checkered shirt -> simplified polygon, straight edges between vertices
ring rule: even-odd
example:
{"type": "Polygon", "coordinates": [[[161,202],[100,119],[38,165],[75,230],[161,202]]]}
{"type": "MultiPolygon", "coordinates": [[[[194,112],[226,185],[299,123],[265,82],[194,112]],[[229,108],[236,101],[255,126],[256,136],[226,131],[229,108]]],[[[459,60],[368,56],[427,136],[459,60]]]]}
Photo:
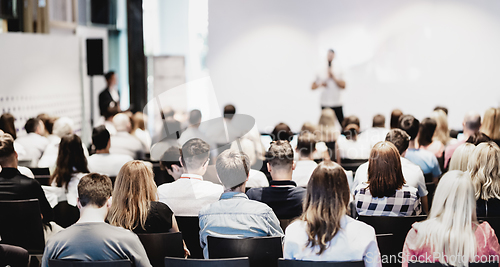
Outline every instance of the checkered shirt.
{"type": "Polygon", "coordinates": [[[355,197],[356,210],[359,215],[376,216],[409,216],[418,215],[421,213],[420,198],[418,194],[418,190],[415,188],[404,184],[403,187],[395,192],[392,196],[380,198],[374,197],[371,194],[367,183],[362,183],[357,186],[354,193],[355,197]]]}

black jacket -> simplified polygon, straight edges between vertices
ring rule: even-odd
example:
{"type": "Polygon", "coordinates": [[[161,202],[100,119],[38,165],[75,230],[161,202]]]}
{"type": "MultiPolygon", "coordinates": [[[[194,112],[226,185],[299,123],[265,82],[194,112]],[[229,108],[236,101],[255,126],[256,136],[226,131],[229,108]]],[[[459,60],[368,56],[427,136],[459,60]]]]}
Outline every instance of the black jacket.
{"type": "Polygon", "coordinates": [[[113,99],[107,87],[99,94],[99,102],[100,114],[105,117],[109,117],[110,112],[109,107],[110,109],[110,103],[115,103],[112,106],[118,109],[119,103],[118,103],[115,101],[113,99]]]}

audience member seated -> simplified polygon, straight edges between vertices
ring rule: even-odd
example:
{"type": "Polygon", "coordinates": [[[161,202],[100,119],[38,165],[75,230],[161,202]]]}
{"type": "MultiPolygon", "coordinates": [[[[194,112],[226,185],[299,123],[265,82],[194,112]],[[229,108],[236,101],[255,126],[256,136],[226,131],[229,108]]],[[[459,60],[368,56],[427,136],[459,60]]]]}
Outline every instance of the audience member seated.
{"type": "Polygon", "coordinates": [[[53,133],[53,125],[57,118],[55,117],[53,117],[45,113],[42,113],[37,115],[37,118],[41,120],[44,125],[44,132],[42,135],[46,137],[51,141],[50,139],[52,139],[50,137],[53,133]]]}
{"type": "Polygon", "coordinates": [[[447,173],[442,177],[437,187],[430,214],[426,220],[413,225],[406,238],[403,250],[402,259],[404,267],[408,267],[408,261],[437,262],[445,265],[458,266],[467,266],[469,262],[479,262],[491,255],[496,256],[500,255],[500,246],[494,231],[486,221],[480,224],[476,221],[475,211],[476,205],[474,197],[474,190],[470,176],[466,173],[454,170],[447,173]]]}
{"type": "Polygon", "coordinates": [[[185,173],[184,169],[180,162],[180,156],[181,156],[179,147],[173,146],[172,146],[163,154],[160,160],[160,166],[162,170],[166,170],[167,172],[174,180],[175,181],[179,179],[183,173],[185,173]]]}
{"type": "Polygon", "coordinates": [[[390,142],[384,141],[376,144],[372,149],[369,160],[368,177],[368,183],[363,182],[355,188],[354,195],[357,213],[360,215],[377,216],[410,216],[420,214],[420,201],[418,191],[416,188],[406,185],[405,180],[402,173],[400,155],[396,147],[390,142]]]}
{"type": "Polygon", "coordinates": [[[0,244],[0,266],[13,267],[24,267],[28,266],[29,260],[29,254],[27,250],[21,247],[9,245],[7,244],[0,244]]]}
{"type": "Polygon", "coordinates": [[[421,149],[429,151],[433,153],[437,159],[442,158],[444,151],[444,145],[441,141],[432,139],[434,135],[437,125],[436,120],[429,118],[425,118],[420,124],[417,138],[418,146],[421,149]]]}
{"type": "Polygon", "coordinates": [[[111,135],[111,139],[110,154],[121,154],[128,155],[135,159],[141,159],[144,155],[144,149],[141,141],[134,136],[130,134],[131,128],[131,122],[130,117],[123,113],[119,113],[113,117],[113,123],[115,127],[117,132],[115,135],[111,135]]]}
{"type": "Polygon", "coordinates": [[[499,166],[500,160],[500,149],[494,142],[490,141],[490,142],[479,144],[471,155],[468,164],[468,171],[472,179],[475,191],[475,198],[477,202],[477,217],[500,217],[500,170],[499,166]]]}
{"type": "MultiPolygon", "coordinates": [[[[70,118],[66,117],[62,117],[53,122],[53,129],[52,134],[48,135],[49,143],[38,163],[38,167],[42,168],[49,167],[52,171],[55,167],[58,155],[59,147],[60,142],[62,137],[68,135],[73,134],[74,124],[70,118]]],[[[85,155],[88,156],[88,152],[86,147],[82,144],[84,151],[85,155]]]]}
{"type": "Polygon", "coordinates": [[[284,123],[280,123],[276,125],[271,134],[271,137],[273,141],[283,140],[284,141],[288,141],[288,142],[292,141],[294,134],[288,125],[284,123]]]}
{"type": "Polygon", "coordinates": [[[476,147],[473,144],[469,143],[462,143],[461,145],[456,148],[450,161],[449,166],[449,170],[451,171],[452,170],[467,171],[467,170],[469,159],[472,159],[471,155],[474,151],[476,147]]]}
{"type": "Polygon", "coordinates": [[[485,113],[481,127],[481,131],[487,135],[493,141],[498,145],[500,145],[500,109],[498,108],[489,108],[485,113]]]}
{"type": "MultiPolygon", "coordinates": [[[[202,140],[208,143],[210,143],[211,142],[207,139],[206,135],[199,130],[200,122],[201,124],[202,115],[200,110],[194,109],[189,114],[189,127],[182,132],[182,133],[178,140],[178,144],[182,147],[186,142],[194,138],[197,138],[202,140]]],[[[211,144],[209,145],[213,146],[216,144],[211,144]]]]}
{"type": "Polygon", "coordinates": [[[113,177],[117,176],[119,171],[125,163],[134,160],[130,155],[122,154],[110,154],[110,149],[111,143],[110,134],[104,125],[102,125],[93,129],[92,136],[92,142],[95,150],[95,154],[91,155],[88,159],[88,168],[90,172],[95,172],[113,177]]]}
{"type": "Polygon", "coordinates": [[[450,131],[448,127],[448,117],[446,113],[442,110],[438,109],[432,112],[430,118],[435,120],[436,122],[436,128],[433,137],[433,141],[439,141],[445,146],[447,146],[453,144],[457,142],[457,139],[453,138],[450,137],[450,131]]]}
{"type": "Polygon", "coordinates": [[[292,173],[295,168],[295,164],[293,160],[293,149],[288,141],[279,140],[273,142],[266,154],[267,162],[267,166],[272,178],[269,187],[261,188],[253,188],[247,191],[247,194],[250,199],[259,201],[265,203],[271,207],[279,219],[292,219],[302,215],[302,205],[306,190],[301,187],[297,187],[296,183],[292,180],[292,173]]]}
{"type": "Polygon", "coordinates": [[[326,161],[319,164],[312,175],[307,190],[304,206],[304,211],[300,218],[289,225],[285,233],[283,255],[285,259],[320,261],[364,261],[366,267],[381,267],[380,253],[378,248],[374,229],[370,226],[347,216],[350,197],[347,179],[344,171],[340,165],[330,161],[326,161]]]}
{"type": "Polygon", "coordinates": [[[181,155],[181,165],[185,171],[179,179],[171,183],[165,183],[158,187],[158,191],[159,201],[168,205],[176,216],[197,216],[203,206],[216,202],[223,192],[223,186],[207,181],[203,181],[203,176],[206,172],[209,161],[210,147],[206,142],[198,138],[193,138],[185,143],[180,151],[181,155]]]}
{"type": "MultiPolygon", "coordinates": [[[[302,125],[301,130],[299,135],[307,133],[313,134],[314,139],[316,140],[316,144],[314,148],[311,156],[313,160],[317,160],[330,159],[328,148],[325,143],[321,140],[321,136],[322,134],[318,127],[309,122],[306,122],[302,125]]],[[[299,153],[296,153],[294,159],[297,160],[299,159],[299,153]]],[[[333,149],[331,153],[335,153],[333,149]]],[[[331,119],[334,121],[335,119],[336,118],[331,119]]],[[[333,145],[335,145],[335,142],[333,142],[333,145]]],[[[325,132],[325,136],[327,135],[325,132]]]]}
{"type": "Polygon", "coordinates": [[[31,160],[31,158],[27,158],[27,155],[25,150],[23,146],[16,141],[17,137],[17,133],[14,122],[15,122],[15,119],[13,115],[9,113],[5,113],[0,116],[0,130],[11,135],[13,137],[14,141],[14,148],[17,153],[20,160],[31,160]]]}
{"type": "Polygon", "coordinates": [[[217,173],[225,189],[224,193],[220,196],[220,200],[205,207],[199,212],[200,230],[200,242],[204,254],[204,258],[209,259],[207,237],[211,236],[231,238],[241,238],[267,236],[283,236],[283,232],[280,226],[280,222],[271,208],[266,204],[251,200],[245,194],[246,182],[248,181],[250,166],[250,160],[245,153],[233,150],[226,150],[217,157],[216,167],[217,173]]]}
{"type": "Polygon", "coordinates": [[[26,177],[19,172],[17,168],[18,162],[18,157],[13,145],[14,140],[10,134],[6,133],[0,133],[0,165],[3,169],[0,173],[0,200],[19,200],[38,199],[43,223],[48,226],[53,217],[53,212],[51,207],[45,196],[44,192],[41,187],[38,181],[34,179],[26,177]]]}
{"type": "Polygon", "coordinates": [[[360,141],[365,143],[368,147],[368,149],[370,149],[377,143],[381,141],[384,141],[389,130],[385,128],[385,118],[382,114],[378,114],[373,117],[373,119],[372,128],[367,129],[360,133],[358,138],[360,141]]]}
{"type": "Polygon", "coordinates": [[[419,131],[420,125],[419,121],[411,115],[403,115],[400,119],[399,126],[400,124],[400,129],[404,130],[410,137],[409,147],[404,157],[420,167],[425,175],[429,174],[432,175],[433,180],[437,185],[437,182],[441,173],[440,167],[436,157],[433,153],[425,150],[416,148],[415,142],[419,131]]]}
{"type": "MultiPolygon", "coordinates": [[[[240,150],[246,154],[249,158],[250,166],[255,166],[258,156],[257,154],[259,150],[255,148],[255,142],[245,137],[238,139],[238,141],[233,142],[230,149],[235,150],[240,150]]],[[[269,182],[265,174],[261,171],[253,169],[250,169],[249,172],[248,180],[246,184],[247,188],[256,188],[267,187],[269,186],[269,182]]]]}
{"type": "Polygon", "coordinates": [[[295,168],[292,174],[292,180],[300,187],[306,187],[312,174],[314,170],[318,165],[313,159],[313,154],[315,150],[316,144],[315,136],[309,132],[305,132],[300,135],[298,139],[296,151],[299,156],[299,160],[295,162],[295,168]]]}
{"type": "Polygon", "coordinates": [[[132,117],[133,127],[131,133],[133,135],[142,143],[145,153],[149,153],[151,146],[152,142],[151,137],[146,129],[146,119],[147,119],[146,115],[141,112],[136,112],[132,117]]]}
{"type": "Polygon", "coordinates": [[[343,132],[341,136],[337,140],[339,152],[341,159],[368,159],[370,152],[370,147],[363,141],[358,139],[358,135],[360,131],[360,125],[359,118],[355,116],[350,116],[345,118],[343,124],[343,132]]]}
{"type": "Polygon", "coordinates": [[[77,199],[78,195],[77,188],[79,182],[82,177],[89,172],[87,164],[87,160],[84,153],[80,137],[74,134],[70,134],[61,138],[57,160],[56,167],[52,174],[49,182],[51,186],[59,188],[56,192],[58,198],[58,202],[67,201],[69,205],[76,206],[77,204],[77,199]]]}
{"type": "MultiPolygon", "coordinates": [[[[318,124],[318,132],[317,136],[319,143],[323,143],[326,147],[326,152],[324,156],[320,154],[322,159],[330,159],[334,161],[340,162],[340,158],[337,140],[339,139],[340,133],[335,127],[336,116],[333,110],[329,108],[322,109],[320,118],[318,124]]],[[[320,145],[318,152],[325,149],[320,145]]]]}
{"type": "Polygon", "coordinates": [[[397,109],[394,109],[391,114],[390,125],[390,129],[399,129],[399,120],[400,118],[403,114],[401,110],[397,109]]]}
{"type": "Polygon", "coordinates": [[[112,184],[110,179],[106,176],[94,173],[83,176],[78,185],[78,206],[80,209],[80,219],[73,225],[55,235],[47,242],[42,260],[42,267],[48,267],[48,263],[50,259],[54,259],[80,261],[96,261],[129,260],[132,262],[132,266],[151,266],[145,250],[137,236],[131,231],[105,223],[105,219],[112,204],[111,196],[112,190],[112,184]]]}
{"type": "MultiPolygon", "coordinates": [[[[400,129],[391,129],[387,135],[385,140],[395,145],[400,155],[401,166],[406,185],[413,187],[418,189],[418,193],[420,197],[423,210],[427,213],[428,211],[428,193],[423,173],[419,166],[413,163],[404,157],[408,147],[410,138],[407,133],[400,129]]],[[[352,184],[351,191],[354,192],[354,189],[360,184],[364,182],[368,182],[368,176],[369,162],[360,165],[356,172],[354,181],[352,184]]]]}
{"type": "Polygon", "coordinates": [[[469,111],[465,116],[462,123],[463,131],[463,139],[459,140],[454,144],[448,145],[445,150],[445,156],[444,165],[445,169],[448,168],[448,165],[455,151],[461,144],[465,143],[470,136],[478,132],[481,126],[481,117],[478,113],[473,111],[469,111]]]}
{"type": "Polygon", "coordinates": [[[31,160],[31,166],[37,166],[39,160],[46,148],[49,143],[48,139],[40,134],[44,134],[44,125],[41,120],[34,118],[30,118],[25,125],[25,129],[28,135],[17,137],[16,142],[22,145],[26,152],[26,158],[31,160]]]}
{"type": "Polygon", "coordinates": [[[470,136],[466,141],[466,143],[470,143],[475,145],[476,146],[480,144],[480,143],[492,141],[492,139],[482,132],[479,131],[470,136]]]}

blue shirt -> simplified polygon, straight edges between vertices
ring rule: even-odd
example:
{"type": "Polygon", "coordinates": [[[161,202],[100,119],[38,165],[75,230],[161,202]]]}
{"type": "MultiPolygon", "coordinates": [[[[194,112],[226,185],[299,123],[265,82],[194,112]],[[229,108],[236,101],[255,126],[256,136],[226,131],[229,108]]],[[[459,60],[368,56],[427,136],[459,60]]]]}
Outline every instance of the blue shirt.
{"type": "Polygon", "coordinates": [[[240,238],[270,236],[284,236],[283,231],[280,226],[280,223],[273,211],[268,205],[257,201],[249,200],[247,196],[243,193],[233,192],[227,192],[222,194],[219,201],[204,207],[199,213],[200,235],[200,244],[203,249],[204,254],[204,258],[209,259],[208,254],[207,237],[210,236],[230,238],[240,238]]]}
{"type": "Polygon", "coordinates": [[[405,158],[406,158],[421,168],[424,174],[432,173],[433,177],[437,177],[441,175],[441,171],[436,156],[431,152],[425,150],[415,149],[409,149],[406,151],[405,158]]]}

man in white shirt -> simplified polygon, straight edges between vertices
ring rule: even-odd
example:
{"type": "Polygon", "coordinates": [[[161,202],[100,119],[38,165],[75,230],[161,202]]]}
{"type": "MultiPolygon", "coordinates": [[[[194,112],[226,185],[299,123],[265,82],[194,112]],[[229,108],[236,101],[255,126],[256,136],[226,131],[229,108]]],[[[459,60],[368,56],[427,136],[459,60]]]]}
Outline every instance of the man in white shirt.
{"type": "MultiPolygon", "coordinates": [[[[428,213],[428,197],[427,199],[428,192],[426,188],[425,179],[421,168],[404,157],[410,141],[410,136],[405,131],[398,129],[391,129],[387,135],[385,140],[394,144],[400,153],[402,171],[407,185],[417,188],[421,200],[422,206],[425,212],[428,213]]],[[[368,172],[369,164],[367,161],[357,169],[353,183],[352,182],[351,193],[360,184],[368,181],[368,172]]]]}
{"type": "Polygon", "coordinates": [[[188,141],[182,146],[181,153],[180,162],[185,172],[174,182],[164,184],[158,187],[158,191],[159,201],[168,205],[176,216],[190,216],[197,217],[201,208],[209,204],[216,202],[224,191],[222,186],[208,181],[203,181],[203,176],[206,172],[209,161],[210,146],[204,141],[198,138],[193,138],[188,141]]]}
{"type": "Polygon", "coordinates": [[[380,114],[376,114],[373,119],[372,128],[365,130],[359,134],[358,139],[360,141],[366,143],[370,150],[377,143],[385,140],[386,136],[389,131],[385,126],[385,117],[380,114]]]}
{"type": "Polygon", "coordinates": [[[296,151],[300,159],[296,163],[295,170],[294,168],[292,175],[292,180],[300,187],[306,187],[313,172],[318,165],[313,159],[313,154],[315,150],[316,142],[315,137],[312,133],[306,132],[298,136],[298,139],[296,151]]]}
{"type": "Polygon", "coordinates": [[[36,167],[40,158],[47,147],[49,143],[48,139],[42,135],[45,131],[43,122],[39,119],[35,118],[31,118],[25,123],[25,128],[27,135],[16,138],[16,142],[22,145],[26,152],[26,158],[32,159],[31,166],[36,167]]]}
{"type": "Polygon", "coordinates": [[[95,154],[88,158],[88,168],[90,172],[94,172],[107,175],[113,177],[118,175],[118,173],[124,164],[134,159],[130,155],[120,154],[110,154],[109,152],[111,143],[110,138],[110,134],[104,125],[102,125],[93,129],[92,136],[92,141],[95,148],[95,154]]]}
{"type": "Polygon", "coordinates": [[[341,91],[345,89],[346,85],[345,81],[343,79],[343,75],[337,65],[333,65],[333,60],[335,56],[334,50],[330,49],[327,55],[327,59],[328,65],[326,66],[326,70],[322,71],[318,76],[315,82],[314,81],[310,89],[314,90],[320,87],[325,87],[321,95],[321,103],[322,109],[326,108],[330,108],[334,110],[338,120],[341,125],[344,118],[343,113],[341,95],[341,91]]]}
{"type": "Polygon", "coordinates": [[[113,123],[116,129],[117,133],[111,137],[111,141],[110,154],[124,154],[129,156],[135,159],[141,159],[144,155],[144,148],[140,140],[136,137],[130,134],[131,126],[131,122],[130,117],[123,113],[119,113],[113,117],[113,123]]]}

